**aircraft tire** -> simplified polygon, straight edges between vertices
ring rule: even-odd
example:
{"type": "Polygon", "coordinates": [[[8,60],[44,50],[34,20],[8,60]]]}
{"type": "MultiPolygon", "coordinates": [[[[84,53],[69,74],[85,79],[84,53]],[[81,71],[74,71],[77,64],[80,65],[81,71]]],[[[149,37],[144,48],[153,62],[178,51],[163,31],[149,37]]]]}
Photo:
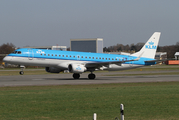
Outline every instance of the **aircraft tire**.
{"type": "Polygon", "coordinates": [[[76,73],[74,73],[73,76],[74,79],[79,79],[80,78],[80,74],[76,73]]]}
{"type": "Polygon", "coordinates": [[[91,79],[95,79],[96,75],[92,73],[88,75],[88,78],[91,79]]]}
{"type": "Polygon", "coordinates": [[[22,71],[20,71],[19,74],[22,75],[25,73],[22,71]]]}

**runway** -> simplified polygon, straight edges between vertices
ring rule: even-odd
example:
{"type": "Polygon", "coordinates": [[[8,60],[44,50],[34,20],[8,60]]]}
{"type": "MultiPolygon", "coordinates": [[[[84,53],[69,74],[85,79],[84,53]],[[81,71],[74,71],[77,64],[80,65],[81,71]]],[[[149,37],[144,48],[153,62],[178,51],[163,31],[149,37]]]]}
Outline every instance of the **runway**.
{"type": "MultiPolygon", "coordinates": [[[[85,73],[81,74],[81,78],[76,80],[72,78],[72,74],[56,74],[38,75],[25,75],[7,76],[0,76],[0,85],[1,87],[6,86],[31,86],[50,85],[68,85],[87,84],[99,84],[118,83],[127,83],[146,82],[164,82],[175,81],[179,81],[179,75],[157,75],[131,76],[105,76],[103,75],[107,75],[119,73],[120,72],[96,72],[96,79],[92,80],[89,80],[87,77],[89,73],[85,73]]],[[[128,74],[126,71],[125,74],[128,74]]],[[[125,73],[120,73],[123,74],[125,73]]]]}

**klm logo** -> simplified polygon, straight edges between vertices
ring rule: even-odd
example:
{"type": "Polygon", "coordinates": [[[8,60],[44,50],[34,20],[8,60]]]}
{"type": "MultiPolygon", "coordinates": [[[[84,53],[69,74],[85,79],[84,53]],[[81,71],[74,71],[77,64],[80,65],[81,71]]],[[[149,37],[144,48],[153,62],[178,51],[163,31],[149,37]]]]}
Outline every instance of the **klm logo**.
{"type": "Polygon", "coordinates": [[[79,67],[77,67],[76,70],[81,70],[81,68],[79,67]]]}
{"type": "Polygon", "coordinates": [[[149,41],[149,45],[145,45],[145,48],[148,49],[156,49],[158,47],[153,44],[155,43],[151,41],[150,43],[149,41]]]}
{"type": "Polygon", "coordinates": [[[40,54],[42,53],[43,55],[45,52],[41,50],[39,50],[35,52],[40,54]]]}

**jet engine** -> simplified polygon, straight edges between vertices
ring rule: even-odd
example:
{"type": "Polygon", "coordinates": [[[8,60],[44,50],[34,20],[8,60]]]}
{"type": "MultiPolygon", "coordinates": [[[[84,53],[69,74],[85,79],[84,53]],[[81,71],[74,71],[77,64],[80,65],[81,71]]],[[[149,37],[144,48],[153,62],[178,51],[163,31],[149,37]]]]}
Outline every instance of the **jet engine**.
{"type": "Polygon", "coordinates": [[[68,67],[69,72],[74,73],[82,73],[86,71],[87,70],[85,66],[80,64],[70,64],[68,67]]]}
{"type": "Polygon", "coordinates": [[[62,71],[61,69],[53,67],[47,67],[45,68],[46,72],[54,73],[58,73],[62,71]]]}

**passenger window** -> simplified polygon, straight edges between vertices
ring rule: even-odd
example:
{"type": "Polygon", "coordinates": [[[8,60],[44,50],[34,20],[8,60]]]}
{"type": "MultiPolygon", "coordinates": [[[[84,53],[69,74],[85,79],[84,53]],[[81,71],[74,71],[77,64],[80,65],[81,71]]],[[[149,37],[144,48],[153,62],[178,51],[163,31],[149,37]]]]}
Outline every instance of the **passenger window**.
{"type": "Polygon", "coordinates": [[[101,58],[102,57],[98,58],[101,59],[101,58]]]}
{"type": "Polygon", "coordinates": [[[74,58],[76,57],[74,56],[73,56],[74,58]]]}
{"type": "Polygon", "coordinates": [[[55,56],[57,56],[56,54],[55,56]]]}
{"type": "Polygon", "coordinates": [[[63,56],[64,58],[64,55],[63,56]]]}
{"type": "Polygon", "coordinates": [[[107,61],[107,58],[106,59],[107,61]]]}
{"type": "Polygon", "coordinates": [[[59,57],[61,56],[60,54],[59,57]]]}
{"type": "Polygon", "coordinates": [[[43,55],[46,56],[46,54],[43,55]]]}
{"type": "Polygon", "coordinates": [[[94,57],[93,58],[94,60],[94,57]]]}
{"type": "Polygon", "coordinates": [[[65,56],[68,57],[68,55],[65,56]]]}
{"type": "Polygon", "coordinates": [[[112,60],[114,60],[113,57],[112,60]]]}
{"type": "Polygon", "coordinates": [[[91,59],[91,57],[88,58],[91,59]]]}
{"type": "Polygon", "coordinates": [[[53,54],[52,55],[53,57],[53,54]]]}
{"type": "Polygon", "coordinates": [[[71,55],[70,56],[71,58],[71,55]]]}
{"type": "Polygon", "coordinates": [[[110,58],[109,59],[110,61],[110,58]]]}
{"type": "Polygon", "coordinates": [[[87,58],[86,56],[85,58],[87,58]]]}
{"type": "Polygon", "coordinates": [[[80,57],[83,58],[83,56],[80,57]]]}
{"type": "Polygon", "coordinates": [[[95,58],[98,59],[98,57],[95,58]]]}

